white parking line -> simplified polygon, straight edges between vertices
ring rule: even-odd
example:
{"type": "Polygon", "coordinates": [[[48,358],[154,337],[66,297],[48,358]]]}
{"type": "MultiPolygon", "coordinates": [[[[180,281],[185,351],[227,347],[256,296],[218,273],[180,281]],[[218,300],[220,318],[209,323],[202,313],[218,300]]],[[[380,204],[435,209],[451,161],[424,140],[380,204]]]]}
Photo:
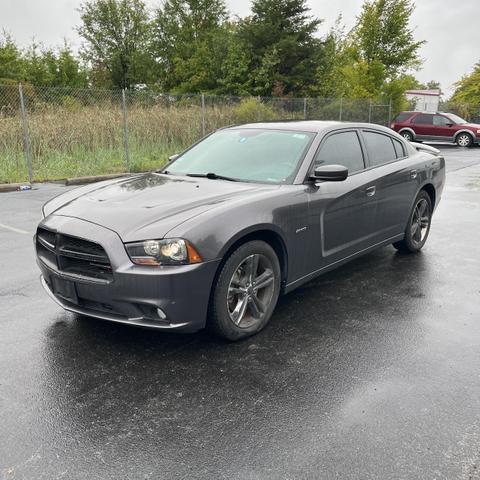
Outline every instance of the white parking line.
{"type": "Polygon", "coordinates": [[[24,234],[28,234],[30,233],[24,230],[13,227],[0,223],[0,228],[4,228],[4,229],[12,231],[17,233],[24,234]]]}

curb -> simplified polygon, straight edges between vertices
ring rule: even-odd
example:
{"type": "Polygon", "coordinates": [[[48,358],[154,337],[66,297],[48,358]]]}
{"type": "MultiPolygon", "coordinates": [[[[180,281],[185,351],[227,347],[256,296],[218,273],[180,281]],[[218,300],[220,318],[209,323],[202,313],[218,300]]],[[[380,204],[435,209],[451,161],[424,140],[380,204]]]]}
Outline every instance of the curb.
{"type": "Polygon", "coordinates": [[[0,184],[0,192],[6,192],[19,191],[23,186],[28,187],[27,190],[31,190],[31,185],[28,181],[24,183],[12,183],[0,184]]]}
{"type": "MultiPolygon", "coordinates": [[[[69,178],[61,180],[48,180],[44,182],[37,182],[40,183],[50,183],[63,184],[67,186],[71,186],[87,184],[132,175],[131,173],[118,173],[116,174],[109,174],[92,176],[78,177],[69,178]]],[[[5,192],[20,191],[22,187],[29,187],[24,190],[31,190],[33,185],[28,182],[24,182],[22,183],[0,183],[0,193],[5,192]]]]}
{"type": "Polygon", "coordinates": [[[81,185],[86,184],[112,179],[127,176],[132,174],[130,173],[120,173],[116,174],[112,174],[92,176],[68,178],[63,182],[68,186],[73,185],[81,185]]]}

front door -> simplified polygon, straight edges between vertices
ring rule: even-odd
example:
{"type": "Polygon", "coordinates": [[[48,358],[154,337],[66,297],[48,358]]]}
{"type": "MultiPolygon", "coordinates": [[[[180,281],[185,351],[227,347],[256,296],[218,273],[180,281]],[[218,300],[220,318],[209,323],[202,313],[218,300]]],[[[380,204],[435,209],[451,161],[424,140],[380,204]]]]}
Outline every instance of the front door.
{"type": "Polygon", "coordinates": [[[453,124],[452,120],[442,115],[437,114],[433,116],[433,126],[435,130],[435,136],[442,140],[449,140],[449,141],[453,140],[454,134],[455,132],[453,128],[453,124]]]}

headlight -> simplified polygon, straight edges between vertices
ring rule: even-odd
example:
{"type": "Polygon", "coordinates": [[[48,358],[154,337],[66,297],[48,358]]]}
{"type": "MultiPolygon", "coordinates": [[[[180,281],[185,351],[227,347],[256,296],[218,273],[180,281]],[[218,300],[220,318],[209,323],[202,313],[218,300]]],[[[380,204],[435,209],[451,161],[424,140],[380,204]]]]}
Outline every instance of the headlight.
{"type": "Polygon", "coordinates": [[[202,259],[196,250],[188,241],[182,239],[174,238],[172,239],[152,240],[148,240],[141,242],[126,244],[127,251],[133,263],[143,265],[178,265],[185,264],[200,263],[202,259]]]}

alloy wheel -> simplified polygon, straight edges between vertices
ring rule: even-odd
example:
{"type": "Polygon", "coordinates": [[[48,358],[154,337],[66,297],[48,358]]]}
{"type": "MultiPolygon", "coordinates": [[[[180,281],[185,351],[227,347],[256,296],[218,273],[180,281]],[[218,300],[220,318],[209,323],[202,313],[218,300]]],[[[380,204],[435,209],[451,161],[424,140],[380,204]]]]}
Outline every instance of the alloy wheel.
{"type": "Polygon", "coordinates": [[[262,321],[270,305],[274,295],[275,285],[275,276],[272,262],[264,254],[252,254],[247,257],[239,264],[230,281],[227,293],[227,308],[231,321],[237,326],[241,328],[247,328],[262,321]]]}
{"type": "Polygon", "coordinates": [[[413,243],[417,245],[417,246],[422,245],[425,240],[428,233],[430,224],[431,216],[430,206],[425,198],[421,198],[416,205],[413,213],[411,222],[410,233],[413,243]]]}
{"type": "Polygon", "coordinates": [[[467,134],[462,134],[458,137],[457,141],[458,145],[462,147],[467,147],[470,145],[471,141],[471,137],[467,134]]]}

